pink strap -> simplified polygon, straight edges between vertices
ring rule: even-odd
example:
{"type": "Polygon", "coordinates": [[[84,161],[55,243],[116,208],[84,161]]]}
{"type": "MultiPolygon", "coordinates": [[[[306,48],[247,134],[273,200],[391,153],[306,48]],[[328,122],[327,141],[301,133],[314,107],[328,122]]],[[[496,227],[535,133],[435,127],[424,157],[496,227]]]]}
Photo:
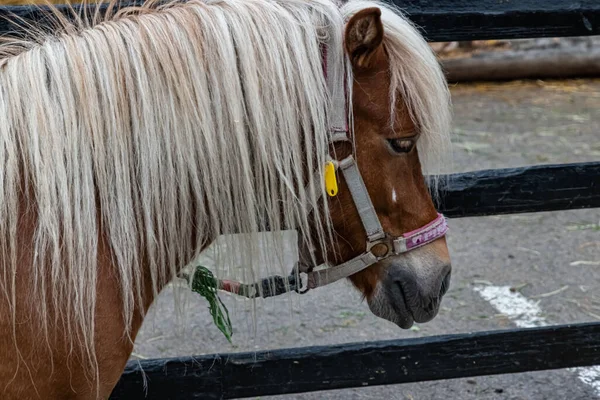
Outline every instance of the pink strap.
{"type": "Polygon", "coordinates": [[[403,234],[401,237],[394,240],[394,249],[396,253],[403,253],[425,245],[434,241],[444,236],[449,229],[445,217],[438,213],[438,216],[433,221],[422,227],[413,231],[403,234]]]}

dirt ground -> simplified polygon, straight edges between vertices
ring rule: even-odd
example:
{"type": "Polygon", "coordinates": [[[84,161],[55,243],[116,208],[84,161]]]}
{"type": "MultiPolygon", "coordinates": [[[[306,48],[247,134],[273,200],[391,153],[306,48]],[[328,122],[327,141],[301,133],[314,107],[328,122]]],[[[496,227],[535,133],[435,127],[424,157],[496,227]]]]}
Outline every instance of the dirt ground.
{"type": "MultiPolygon", "coordinates": [[[[157,301],[138,338],[133,358],[150,358],[379,340],[509,328],[519,324],[519,316],[503,313],[474,290],[482,286],[510,286],[516,288],[522,297],[539,307],[541,317],[550,324],[600,320],[600,209],[493,217],[456,219],[450,221],[451,231],[448,241],[453,262],[453,276],[450,290],[443,301],[440,313],[432,322],[404,330],[372,315],[358,293],[347,282],[339,282],[326,289],[312,291],[307,294],[245,303],[224,295],[224,299],[231,311],[234,330],[233,344],[229,344],[212,323],[204,300],[191,297],[184,323],[185,331],[175,327],[177,322],[169,289],[157,301]]],[[[600,81],[582,81],[485,84],[452,87],[455,114],[454,133],[454,171],[522,166],[536,164],[600,161],[600,81]]],[[[600,399],[600,381],[593,376],[586,381],[574,370],[554,371],[342,390],[273,397],[295,399],[511,399],[600,399]]]]}

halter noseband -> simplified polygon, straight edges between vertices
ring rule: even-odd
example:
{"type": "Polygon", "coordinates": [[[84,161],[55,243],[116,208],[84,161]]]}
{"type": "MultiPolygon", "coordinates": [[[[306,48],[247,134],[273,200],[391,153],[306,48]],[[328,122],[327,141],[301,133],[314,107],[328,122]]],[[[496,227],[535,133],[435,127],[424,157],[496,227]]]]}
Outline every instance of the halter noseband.
{"type": "MultiPolygon", "coordinates": [[[[392,256],[402,254],[428,244],[444,236],[448,230],[446,219],[439,213],[434,220],[422,227],[397,237],[387,234],[382,227],[353,155],[338,161],[330,160],[336,170],[341,170],[366,233],[366,251],[350,260],[338,265],[317,269],[303,263],[297,263],[289,277],[273,276],[252,284],[242,284],[231,281],[219,281],[219,288],[246,297],[269,297],[292,291],[304,293],[311,289],[323,286],[348,277],[392,256]],[[302,273],[308,277],[304,286],[298,276],[302,273]]],[[[343,58],[330,49],[342,46],[332,43],[332,35],[329,35],[329,41],[323,48],[323,60],[325,77],[330,100],[329,131],[329,142],[333,143],[351,140],[348,124],[348,102],[346,86],[345,63],[343,58]]],[[[318,170],[316,182],[323,183],[323,172],[318,170]]]]}

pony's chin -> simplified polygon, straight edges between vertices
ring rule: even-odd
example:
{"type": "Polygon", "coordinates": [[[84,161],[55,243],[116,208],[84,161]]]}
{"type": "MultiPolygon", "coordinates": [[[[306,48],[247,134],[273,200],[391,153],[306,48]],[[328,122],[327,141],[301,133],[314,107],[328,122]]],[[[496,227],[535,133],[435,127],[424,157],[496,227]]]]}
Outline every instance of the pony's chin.
{"type": "Polygon", "coordinates": [[[381,285],[378,285],[373,295],[368,298],[367,302],[372,313],[381,318],[389,321],[404,329],[408,329],[412,327],[414,323],[414,319],[411,313],[407,308],[405,303],[398,304],[397,302],[393,304],[385,293],[385,291],[381,289],[381,285]]]}

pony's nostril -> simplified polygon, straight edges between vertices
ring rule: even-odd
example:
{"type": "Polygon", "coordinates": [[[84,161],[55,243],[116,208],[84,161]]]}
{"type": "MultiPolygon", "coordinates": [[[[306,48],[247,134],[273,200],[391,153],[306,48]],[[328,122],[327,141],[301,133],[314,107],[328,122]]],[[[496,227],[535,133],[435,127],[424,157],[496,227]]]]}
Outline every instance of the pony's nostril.
{"type": "Polygon", "coordinates": [[[442,281],[439,294],[439,298],[443,297],[446,293],[448,291],[451,277],[451,271],[448,271],[442,281]]]}
{"type": "Polygon", "coordinates": [[[422,309],[427,313],[433,313],[437,307],[438,303],[437,299],[430,299],[429,303],[422,309]]]}

